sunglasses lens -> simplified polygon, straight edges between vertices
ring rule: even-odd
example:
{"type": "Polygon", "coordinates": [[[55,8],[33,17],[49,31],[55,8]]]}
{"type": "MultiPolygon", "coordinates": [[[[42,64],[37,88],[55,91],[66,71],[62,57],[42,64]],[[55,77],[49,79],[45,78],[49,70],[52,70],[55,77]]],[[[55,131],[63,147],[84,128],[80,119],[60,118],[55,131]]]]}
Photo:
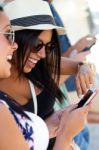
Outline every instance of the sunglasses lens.
{"type": "Polygon", "coordinates": [[[34,49],[36,53],[37,52],[40,51],[43,47],[44,45],[46,53],[49,53],[55,49],[55,43],[52,41],[46,44],[42,43],[44,42],[38,39],[35,43],[34,49]]]}
{"type": "Polygon", "coordinates": [[[46,46],[46,53],[50,53],[51,51],[51,43],[48,43],[46,46]]]}
{"type": "Polygon", "coordinates": [[[38,52],[43,46],[43,42],[38,40],[38,41],[35,42],[35,44],[34,49],[38,52]]]}
{"type": "Polygon", "coordinates": [[[53,42],[49,42],[51,43],[48,43],[46,47],[46,52],[48,53],[52,53],[50,52],[54,51],[55,47],[55,43],[53,42]]]}

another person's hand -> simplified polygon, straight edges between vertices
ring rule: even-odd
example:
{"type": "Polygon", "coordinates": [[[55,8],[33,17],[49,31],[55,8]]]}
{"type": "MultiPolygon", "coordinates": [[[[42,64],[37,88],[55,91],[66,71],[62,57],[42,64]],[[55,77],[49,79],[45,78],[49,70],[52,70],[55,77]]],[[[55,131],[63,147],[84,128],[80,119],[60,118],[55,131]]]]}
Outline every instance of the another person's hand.
{"type": "Polygon", "coordinates": [[[88,47],[90,47],[88,46],[92,44],[90,43],[95,43],[96,41],[96,37],[89,35],[88,35],[84,37],[79,40],[73,47],[73,49],[75,49],[79,52],[80,52],[84,49],[88,47]]]}
{"type": "Polygon", "coordinates": [[[88,64],[82,64],[84,65],[80,65],[78,71],[78,72],[75,78],[76,86],[76,88],[78,96],[79,96],[86,93],[89,88],[94,84],[93,81],[93,75],[94,77],[93,72],[92,70],[88,64]]]}
{"type": "Polygon", "coordinates": [[[90,54],[91,52],[90,51],[80,52],[78,54],[77,50],[73,50],[75,51],[72,51],[69,57],[70,58],[76,61],[85,61],[86,60],[86,56],[90,54]]]}

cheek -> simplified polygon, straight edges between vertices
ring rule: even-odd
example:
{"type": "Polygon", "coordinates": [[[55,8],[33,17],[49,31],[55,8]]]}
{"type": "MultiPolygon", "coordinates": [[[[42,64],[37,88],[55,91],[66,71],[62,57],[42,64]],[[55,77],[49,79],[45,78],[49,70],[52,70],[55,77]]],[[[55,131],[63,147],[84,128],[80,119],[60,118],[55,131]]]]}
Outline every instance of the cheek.
{"type": "Polygon", "coordinates": [[[0,61],[0,78],[5,78],[10,76],[11,74],[11,64],[10,64],[6,61],[5,57],[1,56],[3,57],[0,57],[1,58],[0,61]]]}
{"type": "Polygon", "coordinates": [[[1,42],[0,40],[0,58],[2,53],[2,55],[7,55],[11,48],[6,42],[2,40],[1,42]]]}
{"type": "Polygon", "coordinates": [[[2,47],[2,49],[0,46],[0,59],[2,59],[6,57],[7,55],[7,53],[6,48],[2,47]]]}

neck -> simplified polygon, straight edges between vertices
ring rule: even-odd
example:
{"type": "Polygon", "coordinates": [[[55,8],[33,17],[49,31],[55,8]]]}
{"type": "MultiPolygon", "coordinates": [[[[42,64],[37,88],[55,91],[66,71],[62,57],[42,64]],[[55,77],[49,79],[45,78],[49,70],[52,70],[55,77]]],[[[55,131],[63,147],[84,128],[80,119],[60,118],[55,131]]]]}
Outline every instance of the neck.
{"type": "Polygon", "coordinates": [[[18,73],[16,69],[14,68],[12,68],[11,71],[11,76],[9,78],[3,79],[0,80],[0,90],[6,93],[12,97],[19,103],[23,105],[24,104],[28,102],[28,101],[31,97],[31,92],[29,87],[28,80],[24,77],[19,78],[18,75],[18,73]]]}

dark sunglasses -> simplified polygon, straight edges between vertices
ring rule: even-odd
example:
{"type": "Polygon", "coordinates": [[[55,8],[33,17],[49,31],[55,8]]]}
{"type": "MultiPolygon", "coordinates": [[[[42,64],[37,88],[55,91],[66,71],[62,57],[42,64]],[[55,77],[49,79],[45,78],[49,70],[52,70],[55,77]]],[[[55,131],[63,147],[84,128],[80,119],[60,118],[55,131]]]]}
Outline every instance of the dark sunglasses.
{"type": "Polygon", "coordinates": [[[14,31],[6,32],[4,32],[0,31],[0,34],[3,34],[9,42],[12,46],[13,45],[15,41],[15,35],[14,31]]]}
{"type": "Polygon", "coordinates": [[[37,39],[35,43],[34,48],[35,52],[36,52],[40,51],[44,46],[45,48],[46,53],[50,53],[54,50],[55,46],[55,42],[53,41],[47,42],[49,43],[44,44],[42,40],[38,39],[37,39]]]}

